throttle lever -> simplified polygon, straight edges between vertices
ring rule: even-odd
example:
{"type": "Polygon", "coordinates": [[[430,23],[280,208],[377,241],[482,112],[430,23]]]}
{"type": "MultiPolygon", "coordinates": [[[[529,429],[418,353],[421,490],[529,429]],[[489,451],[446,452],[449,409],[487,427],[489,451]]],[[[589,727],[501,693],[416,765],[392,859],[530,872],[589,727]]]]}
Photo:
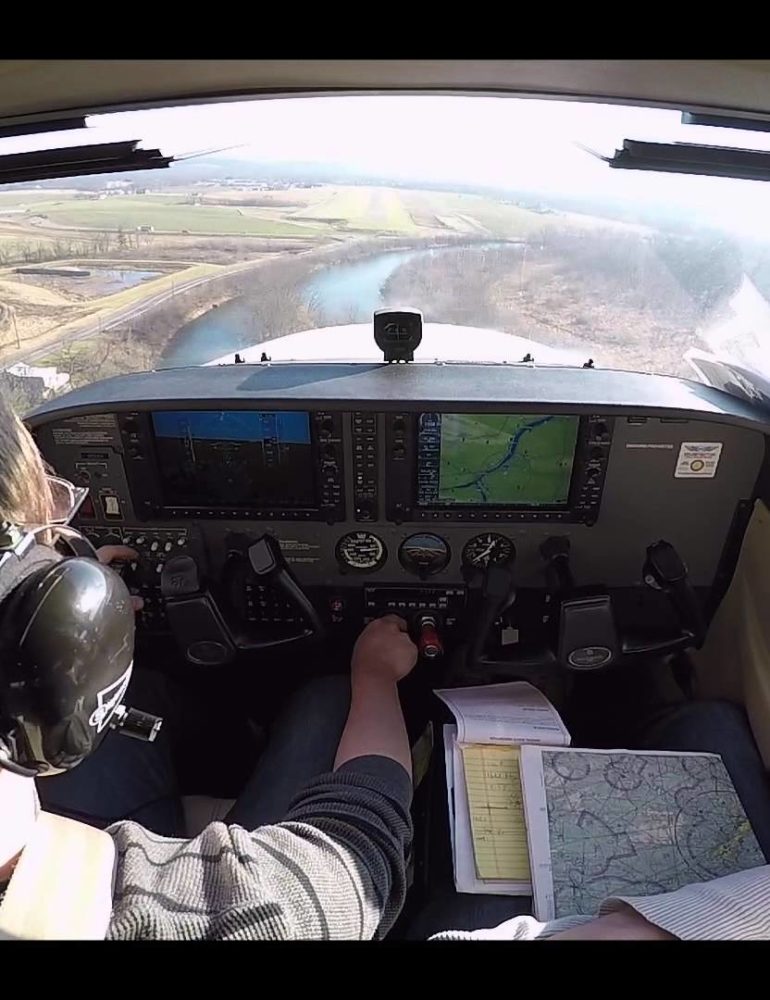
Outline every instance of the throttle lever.
{"type": "Polygon", "coordinates": [[[439,631],[439,624],[436,616],[429,614],[422,614],[414,621],[417,634],[416,643],[420,657],[427,660],[433,660],[441,658],[444,654],[444,646],[439,631]]]}

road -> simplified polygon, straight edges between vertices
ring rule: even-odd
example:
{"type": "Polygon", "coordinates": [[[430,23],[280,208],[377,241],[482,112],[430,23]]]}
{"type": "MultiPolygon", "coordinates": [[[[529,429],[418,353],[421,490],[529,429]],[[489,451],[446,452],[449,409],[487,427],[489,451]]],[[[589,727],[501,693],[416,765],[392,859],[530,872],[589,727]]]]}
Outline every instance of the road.
{"type": "Polygon", "coordinates": [[[223,267],[215,273],[185,280],[176,281],[171,288],[164,288],[161,292],[151,293],[139,301],[115,310],[106,317],[95,319],[88,317],[67,325],[61,336],[54,340],[50,340],[43,346],[35,348],[27,347],[11,352],[4,356],[1,363],[3,368],[7,368],[19,362],[32,363],[51,354],[52,350],[60,347],[64,344],[92,337],[123,323],[137,318],[149,310],[154,309],[178,294],[230,275],[255,268],[264,263],[264,259],[257,261],[243,262],[223,267]]]}
{"type": "MultiPolygon", "coordinates": [[[[150,289],[145,297],[126,306],[116,308],[106,316],[98,318],[88,317],[67,324],[57,335],[56,331],[49,331],[38,340],[38,346],[29,345],[3,355],[0,361],[0,371],[19,362],[32,363],[50,355],[52,351],[64,344],[89,338],[120,324],[136,318],[166,302],[177,294],[233,274],[259,267],[272,255],[268,255],[255,261],[247,261],[223,266],[215,273],[185,280],[180,277],[173,286],[154,293],[150,289]]],[[[327,255],[338,253],[340,249],[340,242],[335,242],[298,251],[291,256],[295,259],[306,258],[321,263],[327,255]]],[[[418,249],[426,244],[421,240],[402,240],[395,249],[418,249]]],[[[372,241],[365,237],[343,241],[353,248],[359,243],[367,244],[372,241]]],[[[457,245],[453,242],[430,244],[432,248],[457,245]]],[[[188,266],[196,266],[191,262],[188,266]]]]}

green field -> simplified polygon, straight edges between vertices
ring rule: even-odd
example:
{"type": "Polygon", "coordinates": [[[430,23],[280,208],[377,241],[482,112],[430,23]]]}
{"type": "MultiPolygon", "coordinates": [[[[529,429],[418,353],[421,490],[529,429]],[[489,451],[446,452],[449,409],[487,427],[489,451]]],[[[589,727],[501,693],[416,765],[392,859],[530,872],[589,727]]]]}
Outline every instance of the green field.
{"type": "Polygon", "coordinates": [[[316,220],[358,231],[384,232],[405,235],[415,235],[420,229],[413,219],[398,191],[385,188],[349,187],[333,189],[329,195],[294,211],[291,216],[299,220],[316,220]]]}
{"type": "Polygon", "coordinates": [[[63,226],[99,229],[135,229],[140,226],[152,226],[157,232],[177,232],[250,235],[259,236],[305,236],[318,235],[320,227],[301,224],[297,222],[263,218],[251,210],[221,206],[191,205],[159,197],[126,196],[108,198],[103,201],[81,200],[50,201],[36,204],[34,213],[46,216],[50,223],[63,226]]]}
{"type": "Polygon", "coordinates": [[[478,237],[517,238],[547,224],[540,215],[516,206],[478,195],[437,191],[350,185],[259,192],[218,190],[211,193],[180,189],[139,194],[111,195],[101,200],[72,191],[45,191],[35,190],[0,192],[0,208],[11,212],[4,221],[42,235],[56,226],[89,230],[136,230],[140,227],[151,227],[155,233],[169,233],[277,237],[288,236],[306,237],[328,235],[335,231],[403,236],[438,235],[448,233],[478,237]],[[234,204],[209,204],[206,197],[222,201],[224,196],[233,197],[234,204]],[[251,198],[259,203],[247,204],[251,198]]]}
{"type": "Polygon", "coordinates": [[[432,217],[438,225],[458,232],[485,233],[492,236],[509,237],[522,236],[545,225],[541,216],[526,209],[479,195],[432,191],[412,191],[405,194],[406,204],[413,217],[422,224],[429,224],[432,217]]]}
{"type": "Polygon", "coordinates": [[[0,191],[0,223],[15,236],[19,229],[43,238],[59,227],[85,230],[132,231],[149,226],[154,233],[221,236],[304,237],[350,234],[417,237],[447,234],[510,239],[520,238],[549,223],[541,216],[517,206],[478,195],[401,188],[349,185],[327,185],[320,187],[270,191],[216,189],[210,192],[192,189],[92,197],[73,191],[0,191]],[[234,204],[220,203],[230,197],[234,204]],[[208,197],[219,204],[209,204],[208,197]]]}
{"type": "Polygon", "coordinates": [[[560,416],[544,417],[492,414],[447,414],[442,417],[438,503],[455,504],[525,505],[531,506],[567,503],[578,423],[577,418],[560,416]]]}
{"type": "Polygon", "coordinates": [[[415,235],[426,229],[506,238],[522,236],[547,224],[536,213],[482,196],[435,191],[370,187],[330,188],[329,193],[294,211],[290,216],[298,220],[315,220],[357,231],[384,232],[403,235],[415,235]]]}

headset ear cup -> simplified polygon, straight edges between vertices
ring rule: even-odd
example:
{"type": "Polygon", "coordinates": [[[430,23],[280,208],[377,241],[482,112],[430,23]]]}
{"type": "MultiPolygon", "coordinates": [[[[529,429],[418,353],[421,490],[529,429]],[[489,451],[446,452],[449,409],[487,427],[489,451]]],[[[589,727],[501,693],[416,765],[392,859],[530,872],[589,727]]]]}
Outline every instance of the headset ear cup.
{"type": "Polygon", "coordinates": [[[70,558],[36,571],[14,594],[8,611],[13,623],[9,631],[16,639],[11,697],[7,710],[21,736],[16,743],[25,759],[15,761],[40,773],[74,767],[97,747],[107,732],[110,718],[123,697],[130,678],[133,657],[134,615],[130,594],[118,574],[92,559],[70,558]]]}
{"type": "Polygon", "coordinates": [[[0,577],[0,744],[3,750],[2,767],[27,776],[37,774],[37,769],[22,766],[18,761],[35,759],[24,728],[19,726],[18,718],[25,710],[26,699],[25,692],[32,679],[23,676],[20,669],[19,648],[24,621],[19,607],[27,588],[36,586],[50,568],[61,560],[61,555],[40,545],[30,548],[22,557],[10,556],[3,565],[0,577]]]}

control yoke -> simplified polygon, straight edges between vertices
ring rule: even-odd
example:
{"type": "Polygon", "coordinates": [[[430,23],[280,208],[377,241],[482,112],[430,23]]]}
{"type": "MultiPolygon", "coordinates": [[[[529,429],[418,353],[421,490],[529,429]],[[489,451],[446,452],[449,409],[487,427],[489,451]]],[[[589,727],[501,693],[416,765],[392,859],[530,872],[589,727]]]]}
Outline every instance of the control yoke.
{"type": "Polygon", "coordinates": [[[217,594],[201,578],[196,561],[188,555],[177,556],[166,563],[161,573],[161,592],[165,602],[167,619],[172,632],[188,661],[200,665],[222,665],[232,661],[238,651],[264,651],[286,646],[299,641],[322,638],[324,628],[316,609],[301,588],[284,560],[278,542],[268,534],[254,541],[243,537],[232,546],[225,572],[225,579],[217,594]],[[260,583],[269,584],[292,604],[303,624],[293,633],[256,626],[247,622],[245,614],[229,596],[243,590],[243,582],[249,574],[260,583]]]}
{"type": "MultiPolygon", "coordinates": [[[[471,672],[480,665],[483,659],[484,647],[494,624],[501,614],[515,600],[514,570],[516,551],[513,547],[509,558],[505,563],[488,565],[484,571],[480,581],[481,605],[467,653],[467,667],[471,672]]],[[[470,582],[478,586],[478,578],[474,573],[474,577],[470,582]]]]}
{"type": "Polygon", "coordinates": [[[706,621],[697,595],[688,578],[686,566],[672,545],[665,541],[658,541],[647,548],[643,572],[644,583],[668,597],[679,624],[677,634],[629,634],[618,630],[610,595],[576,589],[569,563],[569,539],[549,538],[541,547],[551,604],[559,610],[553,615],[551,638],[539,646],[520,646],[507,650],[504,659],[492,662],[484,658],[484,650],[495,622],[513,599],[513,563],[486,567],[481,590],[481,605],[473,638],[468,650],[466,668],[471,673],[489,669],[504,673],[537,671],[557,664],[567,669],[583,672],[602,668],[640,656],[672,653],[683,649],[700,647],[706,635],[706,621]]]}

